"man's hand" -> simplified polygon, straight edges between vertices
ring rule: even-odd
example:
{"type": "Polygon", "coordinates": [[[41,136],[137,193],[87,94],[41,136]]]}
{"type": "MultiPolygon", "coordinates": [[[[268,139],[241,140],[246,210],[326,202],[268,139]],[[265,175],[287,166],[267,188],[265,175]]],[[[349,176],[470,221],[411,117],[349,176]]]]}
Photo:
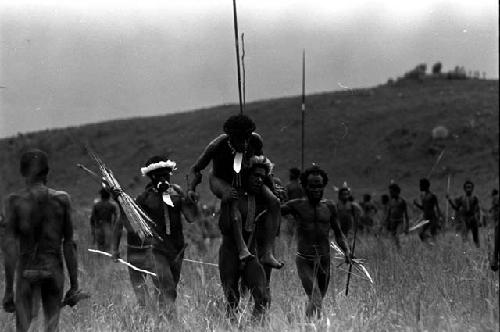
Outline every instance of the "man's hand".
{"type": "Polygon", "coordinates": [[[111,187],[113,188],[109,188],[111,195],[116,202],[118,202],[118,198],[123,194],[123,190],[121,188],[111,187]]]}
{"type": "Polygon", "coordinates": [[[345,254],[345,263],[347,263],[349,265],[353,264],[353,262],[354,256],[349,252],[351,251],[347,251],[345,254]]]}
{"type": "Polygon", "coordinates": [[[72,287],[66,294],[63,301],[61,304],[61,306],[69,305],[68,306],[72,307],[77,304],[80,300],[89,298],[90,296],[89,294],[82,292],[82,291],[72,287]]]}
{"type": "Polygon", "coordinates": [[[13,294],[9,293],[9,294],[6,293],[3,300],[3,303],[2,303],[4,311],[8,313],[14,313],[15,311],[15,305],[13,297],[13,294]]]}
{"type": "Polygon", "coordinates": [[[117,251],[113,251],[111,258],[114,262],[118,262],[119,257],[120,259],[120,255],[119,251],[115,250],[117,251]]]}
{"type": "Polygon", "coordinates": [[[231,189],[224,193],[221,199],[222,202],[227,202],[231,201],[236,200],[239,198],[238,195],[238,191],[233,188],[231,188],[231,189]]]}
{"type": "Polygon", "coordinates": [[[193,204],[198,202],[199,196],[195,191],[190,189],[187,193],[187,197],[190,202],[193,203],[193,204]]]}

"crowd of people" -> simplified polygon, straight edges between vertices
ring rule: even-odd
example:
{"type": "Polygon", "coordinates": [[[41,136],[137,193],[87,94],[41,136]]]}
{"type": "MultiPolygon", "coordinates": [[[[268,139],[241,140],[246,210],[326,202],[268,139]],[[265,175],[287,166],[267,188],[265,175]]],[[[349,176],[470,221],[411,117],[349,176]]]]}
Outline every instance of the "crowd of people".
{"type": "MultiPolygon", "coordinates": [[[[219,249],[219,274],[229,317],[235,317],[242,290],[250,291],[254,301],[253,317],[257,320],[263,319],[270,303],[270,280],[272,271],[282,269],[283,263],[275,256],[274,243],[280,232],[296,240],[296,269],[308,299],[305,313],[308,318],[319,317],[330,279],[330,230],[347,263],[354,264],[353,245],[357,231],[379,235],[382,230],[392,238],[396,247],[401,248],[400,233],[408,233],[417,226],[411,224],[409,216],[410,205],[401,195],[401,187],[395,182],[388,186],[389,195],[381,195],[380,204],[373,202],[371,195],[365,194],[361,202],[357,203],[346,183],[339,189],[337,202],[323,198],[329,180],[327,172],[315,164],[302,171],[296,168],[290,169],[289,183],[283,187],[273,173],[274,164],[265,156],[263,140],[256,132],[256,125],[247,115],[230,116],[224,124],[223,133],[208,144],[190,169],[190,181],[185,189],[171,182],[171,174],[176,171],[176,163],[165,156],[151,156],[140,170],[149,182],[135,201],[150,219],[154,236],[142,240],[136,233],[120,200],[123,190],[105,183],[100,193],[101,199],[94,204],[90,220],[92,240],[99,250],[111,251],[113,260],[120,259],[120,241],[124,227],[126,231],[126,260],[149,275],[130,267],[129,278],[139,306],[146,306],[146,280],[150,274],[154,285],[155,299],[172,320],[176,315],[175,304],[186,244],[183,230],[182,217],[189,223],[201,222],[203,213],[199,206],[200,197],[196,190],[203,177],[202,172],[212,163],[208,178],[211,192],[221,201],[218,225],[223,238],[219,249]],[[282,216],[286,216],[287,223],[281,223],[282,216]]],[[[57,331],[61,304],[74,305],[90,295],[81,291],[78,286],[76,245],[73,239],[70,198],[67,193],[49,188],[46,183],[49,166],[47,154],[34,148],[23,154],[20,161],[20,170],[27,183],[24,188],[8,196],[4,203],[5,234],[2,244],[5,260],[5,292],[2,307],[8,312],[15,312],[17,331],[28,331],[33,317],[32,307],[36,292],[40,291],[47,331],[57,331]],[[70,288],[63,299],[64,276],[63,259],[69,274],[70,288]]],[[[419,238],[432,246],[443,223],[443,214],[429,180],[424,178],[419,181],[420,199],[413,201],[413,206],[421,211],[419,238]]],[[[446,197],[463,229],[464,240],[472,232],[474,244],[479,247],[480,202],[474,191],[474,184],[468,180],[463,184],[464,194],[456,198],[446,197]]],[[[498,270],[499,249],[498,220],[498,191],[494,190],[492,197],[491,215],[495,223],[495,247],[491,267],[498,270]]]]}

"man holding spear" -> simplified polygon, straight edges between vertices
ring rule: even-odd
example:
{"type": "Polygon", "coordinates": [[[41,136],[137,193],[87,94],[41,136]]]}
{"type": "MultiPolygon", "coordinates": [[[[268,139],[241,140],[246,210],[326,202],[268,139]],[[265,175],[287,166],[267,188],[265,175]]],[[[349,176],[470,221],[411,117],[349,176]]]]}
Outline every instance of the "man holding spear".
{"type": "Polygon", "coordinates": [[[425,242],[430,236],[434,240],[438,230],[439,226],[439,220],[443,217],[439,206],[438,200],[436,195],[430,191],[430,181],[426,178],[422,178],[419,182],[419,186],[421,193],[421,203],[418,203],[416,199],[413,204],[423,212],[423,220],[429,220],[429,222],[423,226],[421,231],[419,235],[420,239],[425,242]]]}
{"type": "MultiPolygon", "coordinates": [[[[121,212],[121,216],[114,229],[113,256],[116,260],[119,256],[119,246],[123,225],[127,230],[127,258],[129,263],[141,269],[152,271],[157,275],[152,278],[156,287],[159,304],[167,307],[168,313],[171,317],[175,315],[174,303],[177,296],[176,286],[179,281],[185,246],[181,217],[181,212],[189,223],[199,220],[200,215],[197,205],[186,198],[180,186],[170,183],[170,175],[175,169],[176,163],[161,156],[154,156],[148,160],[145,166],[141,168],[142,175],[149,177],[150,181],[142,194],[137,197],[136,202],[151,219],[153,223],[152,227],[154,236],[141,239],[130,225],[125,213],[121,212]]],[[[145,273],[129,268],[130,279],[140,307],[144,306],[147,294],[145,273]]],[[[122,191],[111,188],[117,203],[122,191]]]]}
{"type": "Polygon", "coordinates": [[[306,309],[306,316],[310,318],[315,316],[319,318],[321,314],[322,302],[327,290],[330,278],[330,253],[329,232],[332,228],[337,243],[345,255],[346,261],[352,265],[351,253],[337,220],[337,211],[333,202],[323,199],[324,189],[328,182],[328,177],[325,171],[315,165],[304,171],[300,178],[306,197],[290,200],[281,206],[282,215],[293,214],[297,223],[297,249],[296,260],[297,270],[304,289],[309,299],[306,309]]]}

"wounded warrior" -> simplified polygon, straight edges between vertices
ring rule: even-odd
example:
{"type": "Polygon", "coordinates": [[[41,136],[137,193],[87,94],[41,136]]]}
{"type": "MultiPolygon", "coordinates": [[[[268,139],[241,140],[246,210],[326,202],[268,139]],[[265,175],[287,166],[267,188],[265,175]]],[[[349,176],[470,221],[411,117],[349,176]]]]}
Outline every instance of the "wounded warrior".
{"type": "MultiPolygon", "coordinates": [[[[197,201],[196,187],[202,180],[201,172],[212,161],[212,170],[209,180],[210,188],[214,195],[221,200],[221,214],[226,217],[219,218],[220,228],[229,232],[234,237],[240,261],[245,261],[253,257],[248,249],[242,236],[242,217],[238,207],[238,197],[244,194],[242,187],[242,180],[248,175],[250,157],[263,155],[263,143],[259,134],[255,133],[255,123],[248,117],[244,115],[235,115],[226,120],[223,127],[225,133],[214,139],[205,149],[191,169],[192,181],[187,196],[193,201],[197,201]],[[227,208],[230,213],[222,213],[227,208]]],[[[276,268],[280,268],[284,265],[274,257],[273,250],[274,241],[280,222],[280,202],[274,191],[273,179],[269,176],[268,184],[262,186],[260,195],[264,201],[267,211],[264,224],[265,234],[264,248],[261,259],[262,264],[276,268]]]]}
{"type": "Polygon", "coordinates": [[[330,253],[329,232],[332,228],[337,243],[344,253],[347,262],[351,263],[351,254],[344,235],[337,221],[337,213],[334,203],[323,198],[324,189],[328,182],[327,173],[317,166],[311,166],[301,176],[301,182],[307,197],[291,200],[282,205],[281,210],[282,215],[293,214],[297,223],[297,247],[296,262],[298,274],[309,300],[306,309],[306,317],[319,317],[321,313],[322,301],[326,294],[330,278],[330,253]]]}
{"type": "Polygon", "coordinates": [[[46,186],[49,167],[47,154],[41,150],[33,149],[22,154],[20,162],[20,171],[26,182],[25,188],[10,195],[5,202],[6,229],[3,246],[5,261],[5,292],[3,303],[4,311],[16,313],[16,331],[28,331],[39,307],[40,293],[44,314],[46,331],[54,331],[58,330],[59,316],[62,305],[74,306],[80,299],[89,296],[78,290],[76,245],[73,241],[73,227],[71,217],[70,196],[65,192],[52,189],[46,186]],[[64,281],[63,254],[70,280],[70,287],[63,301],[64,281]],[[14,275],[16,280],[14,302],[14,275]]]}
{"type": "MultiPolygon", "coordinates": [[[[189,223],[199,220],[200,215],[197,205],[186,198],[180,186],[170,183],[170,177],[177,164],[161,156],[154,156],[148,160],[145,166],[141,170],[142,176],[148,176],[151,181],[147,185],[144,191],[137,197],[136,202],[154,222],[152,226],[154,237],[143,240],[134,232],[123,211],[114,229],[113,256],[116,260],[119,256],[119,246],[123,225],[127,231],[127,261],[136,267],[156,273],[156,277],[152,278],[156,291],[154,295],[160,306],[166,306],[167,313],[170,318],[175,318],[175,309],[174,305],[177,295],[177,285],[179,281],[184,254],[185,245],[181,217],[181,212],[189,223]]],[[[129,268],[130,281],[140,306],[145,306],[147,296],[146,277],[144,273],[129,268]]],[[[113,195],[115,199],[122,193],[112,188],[113,195]]]]}

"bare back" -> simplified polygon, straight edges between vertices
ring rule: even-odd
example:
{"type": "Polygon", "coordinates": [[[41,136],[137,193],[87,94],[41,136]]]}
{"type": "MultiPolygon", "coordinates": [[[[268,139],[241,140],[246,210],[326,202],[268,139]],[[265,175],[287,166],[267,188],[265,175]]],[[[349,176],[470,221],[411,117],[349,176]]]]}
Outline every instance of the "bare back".
{"type": "Polygon", "coordinates": [[[33,254],[36,252],[40,255],[49,254],[57,254],[60,258],[62,239],[71,239],[72,235],[72,229],[69,218],[69,196],[64,192],[51,189],[44,186],[37,186],[36,188],[24,189],[10,196],[9,201],[12,217],[8,226],[12,227],[19,240],[19,247],[22,261],[25,256],[33,254]]]}

